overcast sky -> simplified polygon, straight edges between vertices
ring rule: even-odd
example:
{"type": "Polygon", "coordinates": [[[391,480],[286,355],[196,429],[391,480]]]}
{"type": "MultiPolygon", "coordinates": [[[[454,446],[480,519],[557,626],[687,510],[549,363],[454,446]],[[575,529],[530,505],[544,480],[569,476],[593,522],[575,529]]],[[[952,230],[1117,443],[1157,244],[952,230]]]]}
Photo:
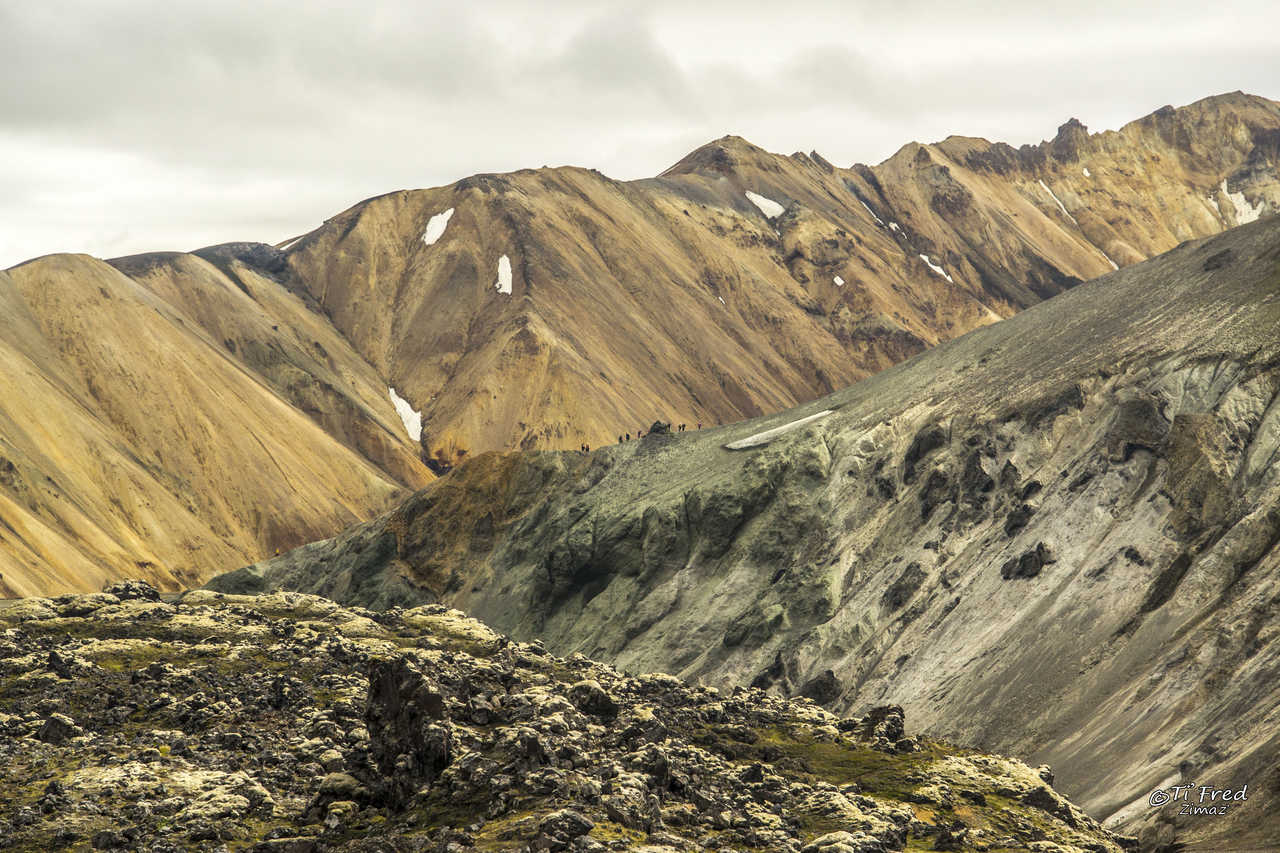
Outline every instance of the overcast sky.
{"type": "Polygon", "coordinates": [[[1073,115],[1095,130],[1114,128],[1157,108],[1235,89],[1280,99],[1280,14],[1275,0],[1211,2],[862,0],[858,2],[663,0],[615,5],[601,2],[325,2],[134,0],[0,0],[0,268],[53,251],[82,251],[103,257],[152,250],[187,250],[227,240],[282,241],[369,196],[397,189],[438,186],[478,172],[567,164],[590,166],[621,179],[655,175],[702,142],[733,132],[775,152],[815,149],[837,164],[880,161],[910,140],[931,141],[956,133],[1020,143],[1040,141],[1073,115]]]}

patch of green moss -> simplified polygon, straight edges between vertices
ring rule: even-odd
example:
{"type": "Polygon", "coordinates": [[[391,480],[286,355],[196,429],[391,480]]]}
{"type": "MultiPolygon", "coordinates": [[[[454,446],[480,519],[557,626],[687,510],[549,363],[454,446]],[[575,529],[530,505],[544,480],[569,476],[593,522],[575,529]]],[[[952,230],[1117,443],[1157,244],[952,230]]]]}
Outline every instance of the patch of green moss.
{"type": "Polygon", "coordinates": [[[211,639],[227,639],[226,635],[213,628],[203,628],[187,624],[175,627],[164,621],[147,621],[143,622],[120,619],[100,619],[67,617],[23,622],[18,628],[31,636],[68,636],[74,639],[147,639],[195,645],[211,639]]]}
{"type": "Polygon", "coordinates": [[[952,753],[939,743],[924,741],[920,751],[913,753],[889,754],[875,750],[864,744],[842,738],[832,741],[822,740],[803,730],[774,727],[750,730],[755,742],[745,743],[739,738],[710,726],[690,735],[693,741],[734,761],[743,763],[762,762],[772,764],[776,771],[785,776],[840,785],[855,784],[869,795],[903,802],[918,785],[915,780],[923,777],[934,762],[952,753]]]}
{"type": "Polygon", "coordinates": [[[140,644],[132,648],[99,653],[84,652],[84,657],[101,667],[113,672],[124,672],[142,669],[157,661],[173,663],[182,658],[182,647],[169,645],[140,644]]]}
{"type": "Polygon", "coordinates": [[[234,833],[234,838],[226,842],[227,849],[231,851],[248,851],[257,845],[272,830],[284,824],[279,820],[250,817],[237,822],[234,833]]]}
{"type": "Polygon", "coordinates": [[[595,819],[595,825],[588,834],[591,838],[606,844],[617,841],[627,842],[629,844],[636,844],[643,841],[646,836],[642,832],[628,828],[615,822],[603,819],[595,819]]]}
{"type": "Polygon", "coordinates": [[[983,811],[993,827],[1000,831],[1010,835],[1020,836],[1025,834],[1027,824],[1050,837],[1060,835],[1066,827],[1059,821],[1043,811],[998,794],[986,793],[987,806],[983,811]]]}
{"type": "Polygon", "coordinates": [[[783,755],[802,765],[808,773],[820,779],[837,785],[856,784],[867,794],[901,801],[919,785],[915,780],[926,773],[930,765],[947,754],[947,750],[936,743],[925,742],[918,753],[888,754],[849,740],[829,741],[819,740],[806,733],[794,733],[774,728],[761,731],[760,744],[775,746],[783,755]]]}
{"type": "Polygon", "coordinates": [[[530,839],[536,834],[538,823],[551,810],[542,810],[513,813],[485,823],[475,835],[475,849],[481,851],[505,851],[513,849],[513,841],[530,839]]]}

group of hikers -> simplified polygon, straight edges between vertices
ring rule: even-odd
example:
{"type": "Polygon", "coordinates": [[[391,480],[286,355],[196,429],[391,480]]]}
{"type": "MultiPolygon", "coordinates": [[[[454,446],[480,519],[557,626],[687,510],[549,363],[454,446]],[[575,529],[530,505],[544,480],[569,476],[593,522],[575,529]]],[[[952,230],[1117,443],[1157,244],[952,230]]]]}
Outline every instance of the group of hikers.
{"type": "MultiPolygon", "coordinates": [[[[650,428],[649,432],[668,433],[672,431],[683,432],[687,430],[689,424],[681,423],[674,426],[658,421],[650,428]]],[[[619,444],[632,440],[632,435],[629,431],[618,435],[617,440],[619,444]]],[[[583,453],[590,453],[591,447],[588,443],[581,443],[579,450],[583,453]]],[[[636,431],[636,439],[643,438],[646,433],[643,427],[636,431]]],[[[696,422],[696,429],[700,431],[704,425],[700,422],[696,422]]]]}
{"type": "MultiPolygon", "coordinates": [[[[632,439],[632,434],[628,432],[618,436],[617,440],[619,444],[632,439]]],[[[689,425],[682,423],[675,426],[675,431],[680,432],[685,432],[689,425]]],[[[644,429],[640,427],[635,435],[637,439],[643,438],[646,433],[644,429]]],[[[667,424],[662,424],[664,428],[658,431],[668,433],[671,429],[671,425],[667,424]]],[[[700,421],[696,425],[696,429],[701,430],[703,425],[700,421]]],[[[651,427],[650,432],[656,431],[651,427]]],[[[655,425],[663,423],[659,421],[655,425]]]]}

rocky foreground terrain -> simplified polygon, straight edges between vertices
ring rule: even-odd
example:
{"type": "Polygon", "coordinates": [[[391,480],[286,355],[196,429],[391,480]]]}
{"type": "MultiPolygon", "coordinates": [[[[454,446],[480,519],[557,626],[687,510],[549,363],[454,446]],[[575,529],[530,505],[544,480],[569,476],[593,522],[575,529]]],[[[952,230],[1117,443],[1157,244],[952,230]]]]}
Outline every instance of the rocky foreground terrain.
{"type": "Polygon", "coordinates": [[[807,700],[787,701],[752,688],[723,693],[658,674],[630,675],[581,657],[554,657],[539,644],[517,643],[442,605],[372,612],[293,592],[241,597],[198,590],[168,601],[146,583],[129,580],[96,594],[0,602],[0,849],[19,851],[83,850],[426,851],[650,851],[743,850],[866,853],[908,849],[1106,853],[1134,844],[1107,831],[1054,791],[1052,771],[906,734],[901,708],[879,707],[858,718],[840,718],[807,700]]]}
{"type": "Polygon", "coordinates": [[[448,186],[397,192],[362,202],[279,248],[252,242],[104,260],[53,254],[0,272],[0,515],[0,596],[98,590],[108,578],[141,577],[173,590],[375,517],[449,467],[489,450],[600,448],[661,418],[677,423],[729,423],[802,404],[1105,273],[1280,209],[1280,103],[1233,92],[1155,112],[1116,131],[1093,133],[1068,120],[1050,141],[1020,147],[963,137],[907,146],[881,165],[838,167],[817,154],[775,155],[734,136],[711,141],[653,179],[621,183],[588,168],[545,168],[467,178],[448,186]]]}
{"type": "Polygon", "coordinates": [[[1280,784],[1280,642],[1280,219],[1271,217],[1100,278],[798,409],[716,430],[661,434],[590,453],[491,454],[471,461],[374,522],[211,582],[229,593],[295,588],[374,608],[442,600],[524,640],[539,636],[558,654],[577,652],[635,671],[661,669],[723,687],[751,684],[781,696],[807,696],[838,713],[897,703],[925,733],[1055,766],[1061,788],[1094,815],[1161,844],[1175,838],[1209,851],[1269,844],[1280,837],[1280,813],[1259,795],[1220,819],[1186,819],[1146,804],[1151,790],[1183,782],[1273,790],[1280,784]]]}

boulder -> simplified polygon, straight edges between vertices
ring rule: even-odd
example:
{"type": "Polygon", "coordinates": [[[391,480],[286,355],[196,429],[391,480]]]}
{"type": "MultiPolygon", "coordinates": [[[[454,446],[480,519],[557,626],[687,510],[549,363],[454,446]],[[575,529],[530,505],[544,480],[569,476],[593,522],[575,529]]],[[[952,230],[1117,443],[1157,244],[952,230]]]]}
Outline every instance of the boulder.
{"type": "Polygon", "coordinates": [[[138,579],[127,579],[114,582],[104,587],[103,593],[114,596],[121,601],[139,600],[144,601],[160,601],[160,592],[148,582],[138,579]]]}
{"type": "Polygon", "coordinates": [[[37,732],[36,736],[38,740],[55,745],[63,744],[70,740],[83,734],[83,730],[77,725],[73,719],[63,714],[55,712],[46,719],[37,732]]]}
{"type": "Polygon", "coordinates": [[[577,709],[588,715],[610,719],[617,717],[619,708],[617,702],[602,688],[598,682],[591,680],[584,680],[576,683],[569,689],[569,699],[577,709]]]}

